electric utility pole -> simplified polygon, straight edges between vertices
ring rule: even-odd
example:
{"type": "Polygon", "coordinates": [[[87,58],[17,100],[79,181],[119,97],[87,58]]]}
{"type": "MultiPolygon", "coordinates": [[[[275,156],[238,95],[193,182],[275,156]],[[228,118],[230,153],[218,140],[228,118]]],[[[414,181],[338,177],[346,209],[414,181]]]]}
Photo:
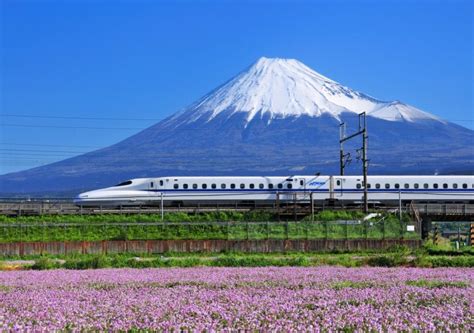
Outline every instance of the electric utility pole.
{"type": "Polygon", "coordinates": [[[343,140],[345,137],[345,133],[346,127],[344,122],[343,122],[341,123],[340,124],[340,170],[340,175],[343,176],[344,174],[344,170],[346,165],[350,163],[351,159],[350,158],[350,153],[344,154],[344,149],[343,145],[344,141],[343,140]]]}
{"type": "MultiPolygon", "coordinates": [[[[358,115],[359,124],[357,132],[353,134],[346,137],[345,134],[345,123],[341,121],[340,128],[340,167],[341,175],[344,175],[344,168],[346,164],[346,156],[348,157],[349,154],[344,154],[343,143],[359,135],[362,135],[362,164],[363,178],[364,200],[364,212],[367,213],[368,211],[368,187],[367,183],[368,165],[367,151],[368,149],[368,137],[367,130],[366,113],[364,112],[358,115]]],[[[348,162],[350,158],[347,158],[348,162]]]]}

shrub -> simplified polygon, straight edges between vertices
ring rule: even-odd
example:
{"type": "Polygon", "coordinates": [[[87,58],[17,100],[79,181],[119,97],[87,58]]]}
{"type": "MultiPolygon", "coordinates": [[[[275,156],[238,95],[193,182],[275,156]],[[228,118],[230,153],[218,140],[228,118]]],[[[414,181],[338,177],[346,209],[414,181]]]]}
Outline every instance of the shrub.
{"type": "Polygon", "coordinates": [[[68,269],[92,269],[112,267],[112,259],[103,255],[99,255],[88,258],[66,260],[64,267],[68,269]]]}
{"type": "Polygon", "coordinates": [[[428,259],[431,263],[432,267],[474,267],[474,257],[472,256],[453,256],[455,257],[447,256],[437,256],[435,257],[428,257],[428,259]]]}
{"type": "Polygon", "coordinates": [[[42,257],[41,259],[35,260],[35,262],[31,267],[32,269],[37,270],[44,270],[60,268],[61,266],[61,264],[56,261],[52,260],[51,259],[42,257]]]}
{"type": "Polygon", "coordinates": [[[394,267],[400,265],[400,264],[397,259],[393,256],[386,255],[382,255],[380,256],[370,257],[367,262],[368,265],[371,266],[392,267],[394,267]]]}

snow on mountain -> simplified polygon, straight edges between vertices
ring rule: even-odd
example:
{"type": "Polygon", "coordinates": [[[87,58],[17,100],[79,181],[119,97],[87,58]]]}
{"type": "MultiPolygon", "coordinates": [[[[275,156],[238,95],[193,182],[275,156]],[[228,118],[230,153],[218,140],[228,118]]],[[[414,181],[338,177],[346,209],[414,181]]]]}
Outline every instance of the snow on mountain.
{"type": "Polygon", "coordinates": [[[384,102],[344,86],[318,73],[295,59],[268,58],[262,57],[253,65],[172,118],[177,119],[178,117],[188,123],[203,119],[210,121],[220,114],[225,112],[229,117],[238,112],[245,112],[247,124],[257,115],[270,114],[269,121],[273,119],[306,115],[312,117],[318,117],[325,114],[338,119],[342,112],[360,113],[365,111],[368,115],[385,120],[414,122],[420,119],[440,120],[437,117],[400,102],[384,102]]]}
{"type": "Polygon", "coordinates": [[[415,122],[418,120],[426,120],[428,119],[435,120],[446,123],[439,118],[426,112],[420,110],[416,108],[405,104],[398,101],[393,102],[385,103],[380,106],[381,107],[375,109],[368,113],[370,116],[381,119],[391,121],[401,121],[403,120],[411,122],[415,122]]]}

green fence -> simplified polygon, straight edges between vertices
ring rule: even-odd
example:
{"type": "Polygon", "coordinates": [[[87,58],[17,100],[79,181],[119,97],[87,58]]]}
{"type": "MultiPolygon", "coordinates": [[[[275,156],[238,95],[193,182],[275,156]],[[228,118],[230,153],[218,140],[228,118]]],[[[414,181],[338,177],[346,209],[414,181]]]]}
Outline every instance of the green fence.
{"type": "Polygon", "coordinates": [[[109,240],[140,240],[209,239],[250,240],[267,239],[400,239],[419,239],[419,231],[407,231],[407,222],[393,221],[357,221],[349,220],[347,221],[287,222],[193,222],[119,223],[34,223],[20,224],[16,223],[0,224],[0,242],[45,241],[86,241],[109,240]]]}

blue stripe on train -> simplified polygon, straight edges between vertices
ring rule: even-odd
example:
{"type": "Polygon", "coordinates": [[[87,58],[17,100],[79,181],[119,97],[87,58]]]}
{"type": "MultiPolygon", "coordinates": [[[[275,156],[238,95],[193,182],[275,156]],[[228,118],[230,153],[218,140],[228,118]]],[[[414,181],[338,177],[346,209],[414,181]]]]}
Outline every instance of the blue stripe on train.
{"type": "MultiPolygon", "coordinates": [[[[303,193],[318,192],[329,192],[329,189],[308,189],[304,190],[300,189],[146,189],[142,191],[161,192],[252,192],[266,192],[270,193],[283,192],[299,192],[303,193]]],[[[474,189],[401,189],[368,189],[368,192],[373,193],[391,193],[398,194],[399,192],[404,193],[411,192],[409,193],[441,192],[446,193],[451,192],[456,193],[465,192],[474,193],[474,189]]],[[[336,193],[346,192],[350,193],[359,193],[365,191],[362,189],[338,189],[333,191],[336,193]]]]}

